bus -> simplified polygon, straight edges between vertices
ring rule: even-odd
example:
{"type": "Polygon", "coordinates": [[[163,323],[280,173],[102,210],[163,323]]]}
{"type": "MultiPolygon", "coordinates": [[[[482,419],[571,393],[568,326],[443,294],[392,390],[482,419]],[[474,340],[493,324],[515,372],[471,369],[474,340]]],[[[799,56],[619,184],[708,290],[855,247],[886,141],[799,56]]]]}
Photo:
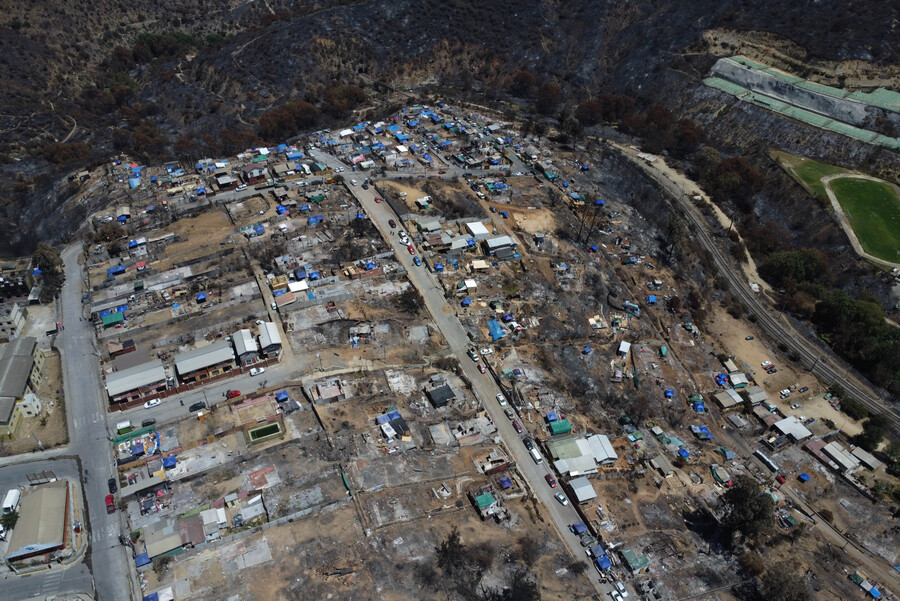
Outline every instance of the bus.
{"type": "Polygon", "coordinates": [[[764,465],[774,473],[777,473],[779,470],[778,466],[760,450],[755,450],[754,454],[764,465]]]}
{"type": "Polygon", "coordinates": [[[21,491],[18,489],[11,489],[7,494],[3,503],[2,510],[2,514],[8,514],[16,511],[21,497],[21,491]]]}
{"type": "Polygon", "coordinates": [[[544,461],[540,453],[536,447],[532,447],[529,451],[532,457],[536,464],[540,464],[544,461]]]}

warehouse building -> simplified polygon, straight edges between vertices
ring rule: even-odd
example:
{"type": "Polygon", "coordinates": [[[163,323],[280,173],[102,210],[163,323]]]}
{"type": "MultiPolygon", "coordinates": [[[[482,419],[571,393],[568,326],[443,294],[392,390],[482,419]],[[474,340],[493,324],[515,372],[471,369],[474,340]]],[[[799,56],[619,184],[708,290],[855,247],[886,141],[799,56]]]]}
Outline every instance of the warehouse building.
{"type": "Polygon", "coordinates": [[[178,376],[183,383],[198,382],[224,374],[231,370],[235,364],[234,352],[230,343],[223,341],[198,348],[176,355],[174,361],[175,366],[178,376]]]}
{"type": "Polygon", "coordinates": [[[129,402],[165,391],[167,387],[165,370],[161,360],[156,359],[151,361],[142,363],[126,369],[109,374],[106,379],[106,388],[110,403],[118,403],[129,402]]]}
{"type": "Polygon", "coordinates": [[[26,489],[21,501],[18,520],[12,534],[5,557],[8,562],[18,562],[29,558],[56,552],[65,548],[69,523],[70,505],[69,485],[66,479],[26,489]]]}

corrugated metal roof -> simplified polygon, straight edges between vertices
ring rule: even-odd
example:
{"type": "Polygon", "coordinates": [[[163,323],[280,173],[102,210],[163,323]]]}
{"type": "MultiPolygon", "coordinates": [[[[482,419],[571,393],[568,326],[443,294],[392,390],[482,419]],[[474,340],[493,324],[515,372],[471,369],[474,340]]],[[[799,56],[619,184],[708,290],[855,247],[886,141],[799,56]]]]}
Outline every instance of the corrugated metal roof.
{"type": "Polygon", "coordinates": [[[112,397],[159,382],[166,381],[165,369],[161,360],[157,359],[120,371],[114,372],[106,377],[106,387],[108,395],[112,397]]]}
{"type": "Polygon", "coordinates": [[[230,343],[222,341],[176,355],[175,360],[175,367],[179,374],[185,374],[217,364],[233,360],[234,356],[230,343]]]}
{"type": "Polygon", "coordinates": [[[260,347],[264,349],[274,345],[281,345],[282,343],[276,324],[272,322],[265,322],[260,325],[260,334],[259,339],[260,347]]]}
{"type": "Polygon", "coordinates": [[[256,343],[249,329],[240,329],[232,335],[233,342],[237,355],[241,356],[248,353],[253,353],[258,351],[256,343]]]}

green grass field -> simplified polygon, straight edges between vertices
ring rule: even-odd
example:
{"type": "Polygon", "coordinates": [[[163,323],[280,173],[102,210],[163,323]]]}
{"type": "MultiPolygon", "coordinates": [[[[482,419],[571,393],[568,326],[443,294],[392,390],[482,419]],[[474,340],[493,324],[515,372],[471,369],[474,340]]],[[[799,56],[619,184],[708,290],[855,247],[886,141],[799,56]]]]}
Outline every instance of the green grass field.
{"type": "Polygon", "coordinates": [[[865,251],[869,254],[887,261],[896,262],[900,261],[900,198],[893,187],[881,182],[848,178],[839,178],[831,181],[830,185],[844,212],[848,215],[852,227],[865,251]]]}
{"type": "Polygon", "coordinates": [[[772,158],[779,162],[785,170],[813,196],[827,198],[824,186],[821,181],[822,177],[850,172],[846,169],[780,151],[771,151],[772,158]]]}

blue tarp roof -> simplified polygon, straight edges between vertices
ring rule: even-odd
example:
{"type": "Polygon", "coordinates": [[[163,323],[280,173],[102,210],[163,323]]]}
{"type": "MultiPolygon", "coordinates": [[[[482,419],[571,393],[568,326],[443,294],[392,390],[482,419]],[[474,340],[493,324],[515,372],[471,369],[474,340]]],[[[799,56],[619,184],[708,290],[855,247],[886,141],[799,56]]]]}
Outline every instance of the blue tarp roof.
{"type": "Polygon", "coordinates": [[[505,489],[511,488],[513,484],[511,478],[507,477],[503,477],[499,479],[499,482],[502,488],[505,489]]]}
{"type": "Polygon", "coordinates": [[[295,272],[296,279],[300,280],[304,279],[308,276],[307,275],[306,271],[303,269],[297,269],[295,272]]]}
{"type": "Polygon", "coordinates": [[[253,225],[253,230],[258,234],[262,234],[264,231],[264,226],[260,225],[255,225],[254,227],[253,225]]]}
{"type": "Polygon", "coordinates": [[[444,264],[441,262],[437,262],[434,266],[436,271],[442,271],[444,268],[444,264]]]}
{"type": "Polygon", "coordinates": [[[657,296],[655,295],[651,295],[647,297],[647,302],[651,304],[656,304],[657,302],[657,296]]]}
{"type": "Polygon", "coordinates": [[[203,301],[207,299],[207,293],[205,292],[201,292],[196,294],[196,300],[199,301],[203,301]]]}
{"type": "Polygon", "coordinates": [[[467,298],[462,299],[461,303],[462,305],[467,307],[471,305],[471,299],[467,297],[467,298]]]}
{"type": "Polygon", "coordinates": [[[139,186],[140,186],[141,181],[139,177],[135,177],[133,178],[129,178],[129,180],[128,180],[130,188],[135,188],[139,186]]]}
{"type": "Polygon", "coordinates": [[[39,275],[43,272],[39,269],[41,268],[36,268],[32,271],[32,275],[39,275]]]}
{"type": "Polygon", "coordinates": [[[176,466],[177,461],[176,456],[172,456],[164,457],[162,463],[164,468],[172,468],[176,466]]]}
{"type": "Polygon", "coordinates": [[[127,221],[127,217],[126,215],[122,215],[117,218],[117,221],[122,222],[124,222],[123,223],[127,221]]]}
{"type": "Polygon", "coordinates": [[[365,265],[365,269],[370,270],[375,269],[376,265],[374,262],[367,262],[365,265]]]}
{"type": "Polygon", "coordinates": [[[680,449],[677,454],[683,458],[688,458],[689,456],[689,452],[685,449],[680,449]]]}
{"type": "Polygon", "coordinates": [[[434,160],[433,159],[428,153],[426,153],[423,155],[423,159],[430,162],[434,160]]]}
{"type": "Polygon", "coordinates": [[[500,323],[495,319],[488,322],[488,325],[492,339],[497,340],[505,336],[505,333],[500,323]]]}
{"type": "Polygon", "coordinates": [[[881,593],[880,592],[877,588],[874,587],[868,591],[871,596],[876,599],[881,597],[881,593]]]}
{"type": "Polygon", "coordinates": [[[110,268],[107,269],[108,276],[109,275],[116,275],[118,274],[125,273],[126,269],[124,265],[118,265],[118,266],[110,268]]]}
{"type": "Polygon", "coordinates": [[[140,455],[144,453],[144,448],[142,444],[138,443],[137,443],[132,446],[131,450],[131,454],[134,455],[140,455]]]}
{"type": "MultiPolygon", "coordinates": [[[[135,556],[135,563],[136,567],[141,567],[147,565],[151,563],[150,559],[147,553],[140,553],[135,556]]],[[[155,592],[154,594],[147,596],[143,597],[143,601],[147,601],[150,599],[156,600],[159,598],[155,592]]]]}
{"type": "Polygon", "coordinates": [[[810,476],[809,475],[805,473],[801,473],[799,477],[799,478],[802,482],[806,482],[810,480],[810,476]]]}
{"type": "Polygon", "coordinates": [[[289,399],[288,392],[287,394],[286,390],[283,390],[276,392],[275,399],[276,397],[276,401],[284,401],[289,399]]]}
{"type": "Polygon", "coordinates": [[[283,289],[273,290],[273,295],[274,297],[278,297],[285,294],[287,292],[283,289]]]}
{"type": "Polygon", "coordinates": [[[668,389],[666,389],[664,395],[665,393],[665,398],[673,398],[674,396],[674,390],[668,389]]]}
{"type": "Polygon", "coordinates": [[[590,248],[590,250],[594,252],[598,252],[599,251],[599,247],[597,245],[593,244],[591,244],[589,248],[590,248]]]}
{"type": "Polygon", "coordinates": [[[312,271],[308,273],[308,275],[309,279],[314,280],[316,280],[320,278],[320,273],[317,271],[312,271]]]}
{"type": "Polygon", "coordinates": [[[546,420],[549,422],[557,421],[558,420],[558,416],[556,412],[549,412],[546,416],[546,420]]]}
{"type": "Polygon", "coordinates": [[[605,554],[599,558],[597,558],[596,563],[598,568],[602,570],[607,570],[612,566],[610,559],[605,554]]]}
{"type": "Polygon", "coordinates": [[[580,521],[573,524],[572,523],[572,528],[575,534],[580,534],[587,531],[587,527],[586,526],[583,522],[580,521]]]}

